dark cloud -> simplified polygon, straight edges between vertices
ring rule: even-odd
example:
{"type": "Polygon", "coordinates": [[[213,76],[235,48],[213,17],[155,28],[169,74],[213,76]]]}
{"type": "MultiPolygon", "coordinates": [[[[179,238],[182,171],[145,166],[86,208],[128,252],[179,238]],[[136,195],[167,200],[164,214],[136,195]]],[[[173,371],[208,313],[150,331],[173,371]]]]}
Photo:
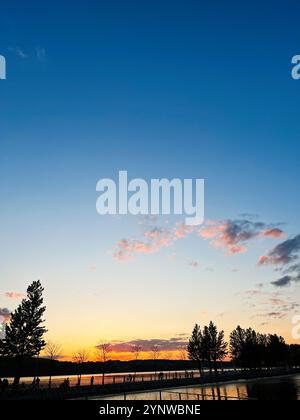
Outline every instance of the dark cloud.
{"type": "Polygon", "coordinates": [[[290,285],[291,281],[292,283],[293,277],[291,276],[287,275],[283,277],[282,277],[277,280],[271,282],[271,284],[277,287],[284,287],[290,285]]]}
{"type": "Polygon", "coordinates": [[[150,351],[154,346],[158,346],[159,350],[164,351],[168,351],[177,350],[181,347],[187,345],[187,341],[184,337],[180,338],[178,337],[174,337],[169,339],[155,339],[157,338],[149,339],[140,339],[128,341],[120,342],[114,342],[111,349],[115,352],[130,352],[134,346],[141,346],[142,351],[150,351]]]}
{"type": "Polygon", "coordinates": [[[285,241],[279,244],[272,249],[267,255],[260,257],[259,264],[262,265],[270,264],[273,265],[286,265],[291,263],[299,258],[300,244],[300,235],[298,235],[293,238],[285,241]]]}
{"type": "Polygon", "coordinates": [[[5,322],[9,320],[11,315],[11,311],[7,308],[0,308],[0,323],[5,322]]]}
{"type": "Polygon", "coordinates": [[[281,319],[282,318],[286,315],[286,313],[278,311],[274,312],[276,311],[272,312],[270,312],[266,314],[265,315],[265,316],[273,318],[281,319]]]}
{"type": "Polygon", "coordinates": [[[244,246],[252,239],[258,237],[267,237],[277,239],[284,236],[284,232],[275,225],[273,224],[267,224],[263,222],[246,219],[238,219],[236,220],[214,221],[210,222],[199,230],[199,235],[205,238],[209,238],[213,239],[212,244],[216,247],[224,247],[231,254],[235,254],[244,252],[248,249],[244,246]]]}
{"type": "Polygon", "coordinates": [[[300,260],[300,235],[296,235],[295,237],[287,240],[281,243],[275,247],[266,255],[260,257],[259,261],[259,265],[277,265],[280,267],[275,270],[277,271],[281,271],[284,275],[275,281],[271,282],[272,285],[278,287],[284,287],[288,286],[293,282],[300,282],[300,263],[296,260],[300,260]]]}

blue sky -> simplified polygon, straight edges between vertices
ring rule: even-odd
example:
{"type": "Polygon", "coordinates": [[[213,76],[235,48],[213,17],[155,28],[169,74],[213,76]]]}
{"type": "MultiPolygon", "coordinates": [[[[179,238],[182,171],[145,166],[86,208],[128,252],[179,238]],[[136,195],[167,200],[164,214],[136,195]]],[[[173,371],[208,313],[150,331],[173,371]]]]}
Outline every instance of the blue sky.
{"type": "MultiPolygon", "coordinates": [[[[206,218],[212,220],[235,220],[245,213],[256,214],[263,223],[278,223],[288,239],[299,233],[299,104],[300,82],[291,79],[291,57],[299,53],[299,5],[297,1],[205,2],[188,1],[142,2],[111,2],[87,1],[65,6],[55,1],[43,3],[12,1],[0,8],[0,53],[7,59],[7,81],[0,81],[1,199],[1,293],[11,290],[22,291],[33,280],[39,277],[46,286],[50,335],[63,341],[66,331],[58,320],[64,319],[66,325],[76,318],[76,326],[66,339],[71,343],[77,340],[78,332],[93,317],[105,320],[97,334],[111,339],[166,335],[188,331],[196,321],[203,322],[219,313],[232,312],[228,317],[217,322],[225,328],[234,327],[237,317],[246,323],[261,323],[251,311],[243,313],[243,300],[239,294],[262,282],[273,292],[269,284],[276,276],[272,267],[256,267],[257,259],[281,241],[267,238],[247,247],[248,252],[230,257],[192,234],[153,254],[137,256],[134,262],[118,263],[113,258],[114,247],[121,238],[139,238],[142,232],[134,218],[101,218],[95,211],[97,179],[105,177],[116,177],[119,170],[127,169],[130,177],[155,178],[206,178],[206,218]],[[120,314],[126,313],[127,331],[119,330],[117,324],[120,314]],[[140,312],[144,325],[135,326],[136,311],[140,312]],[[199,261],[199,267],[191,270],[190,261],[199,261]],[[179,303],[183,310],[178,314],[175,309],[179,303]],[[116,314],[106,319],[109,310],[116,314]],[[169,260],[174,253],[176,261],[169,260]]],[[[291,314],[283,319],[267,319],[268,327],[289,335],[291,314]]],[[[285,298],[299,294],[297,285],[281,291],[285,298]]],[[[17,304],[1,295],[0,306],[12,308],[17,304]]],[[[85,341],[90,345],[96,337],[89,330],[85,341]]]]}

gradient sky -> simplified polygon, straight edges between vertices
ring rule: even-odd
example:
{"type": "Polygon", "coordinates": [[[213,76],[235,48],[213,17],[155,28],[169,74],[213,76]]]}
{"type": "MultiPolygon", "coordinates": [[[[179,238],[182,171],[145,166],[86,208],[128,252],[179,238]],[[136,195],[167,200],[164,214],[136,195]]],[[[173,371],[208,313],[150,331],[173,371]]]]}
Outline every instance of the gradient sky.
{"type": "Polygon", "coordinates": [[[1,193],[0,308],[15,309],[19,298],[6,292],[23,293],[31,281],[40,279],[45,287],[46,313],[48,337],[63,344],[66,356],[82,345],[90,348],[100,339],[122,341],[177,338],[190,333],[195,321],[202,325],[212,319],[227,333],[239,323],[245,327],[251,325],[264,332],[278,332],[291,342],[292,316],[296,313],[300,295],[298,281],[291,281],[285,288],[269,284],[284,275],[288,263],[299,258],[297,243],[288,261],[278,264],[271,260],[259,267],[258,260],[279,244],[300,234],[299,159],[300,82],[291,78],[291,57],[300,53],[299,36],[300,5],[298,1],[229,1],[201,2],[196,1],[106,2],[85,0],[62,6],[61,2],[12,1],[0,7],[0,53],[7,59],[7,81],[0,81],[0,189],[1,193]],[[180,232],[181,218],[161,218],[149,220],[129,216],[105,217],[96,214],[96,182],[103,177],[116,178],[119,170],[127,170],[130,178],[206,178],[205,211],[208,228],[215,225],[214,238],[195,232],[180,232]],[[119,261],[114,257],[120,248],[117,242],[125,238],[133,249],[136,241],[146,241],[145,232],[158,231],[157,226],[163,227],[162,236],[171,240],[164,246],[151,253],[131,253],[131,260],[119,261]],[[246,241],[220,236],[236,225],[240,227],[250,220],[251,239],[246,241]],[[230,253],[230,240],[237,240],[242,252],[230,253]],[[278,235],[266,234],[269,229],[278,229],[278,235]],[[258,222],[264,223],[257,231],[254,226],[258,222]]]}

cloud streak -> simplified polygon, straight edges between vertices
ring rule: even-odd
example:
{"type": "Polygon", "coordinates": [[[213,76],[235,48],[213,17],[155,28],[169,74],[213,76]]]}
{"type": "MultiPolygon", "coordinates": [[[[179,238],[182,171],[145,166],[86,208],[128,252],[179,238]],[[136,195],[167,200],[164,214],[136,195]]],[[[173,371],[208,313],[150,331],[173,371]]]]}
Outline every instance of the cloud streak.
{"type": "Polygon", "coordinates": [[[256,317],[273,318],[281,319],[288,315],[291,312],[297,310],[300,306],[298,302],[294,301],[290,298],[283,298],[280,292],[265,292],[261,290],[254,289],[243,292],[244,298],[248,301],[248,305],[252,308],[259,310],[259,313],[255,314],[256,317]]]}
{"type": "Polygon", "coordinates": [[[5,292],[4,295],[9,298],[11,299],[20,300],[18,299],[22,299],[26,296],[24,295],[26,294],[17,292],[11,291],[13,292],[5,292]]]}
{"type": "Polygon", "coordinates": [[[187,345],[188,340],[185,335],[181,335],[183,336],[174,337],[167,339],[154,338],[150,339],[139,339],[127,341],[113,342],[111,346],[111,351],[118,353],[131,352],[134,346],[141,346],[141,351],[145,352],[149,352],[154,346],[158,347],[160,351],[175,351],[179,349],[183,346],[187,345]]]}

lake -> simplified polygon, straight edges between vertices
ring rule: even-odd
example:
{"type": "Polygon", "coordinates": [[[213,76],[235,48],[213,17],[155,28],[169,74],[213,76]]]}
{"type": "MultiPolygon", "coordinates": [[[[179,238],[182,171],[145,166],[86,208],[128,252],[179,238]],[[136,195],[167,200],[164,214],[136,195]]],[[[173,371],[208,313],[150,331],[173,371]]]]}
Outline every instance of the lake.
{"type": "MultiPolygon", "coordinates": [[[[194,386],[175,388],[166,388],[154,391],[130,393],[126,394],[126,400],[191,400],[216,400],[220,399],[237,400],[251,400],[300,400],[300,374],[263,379],[247,380],[242,380],[230,383],[226,383],[198,386],[194,386]]],[[[104,400],[124,400],[124,394],[103,397],[92,397],[89,399],[104,400]]]]}

